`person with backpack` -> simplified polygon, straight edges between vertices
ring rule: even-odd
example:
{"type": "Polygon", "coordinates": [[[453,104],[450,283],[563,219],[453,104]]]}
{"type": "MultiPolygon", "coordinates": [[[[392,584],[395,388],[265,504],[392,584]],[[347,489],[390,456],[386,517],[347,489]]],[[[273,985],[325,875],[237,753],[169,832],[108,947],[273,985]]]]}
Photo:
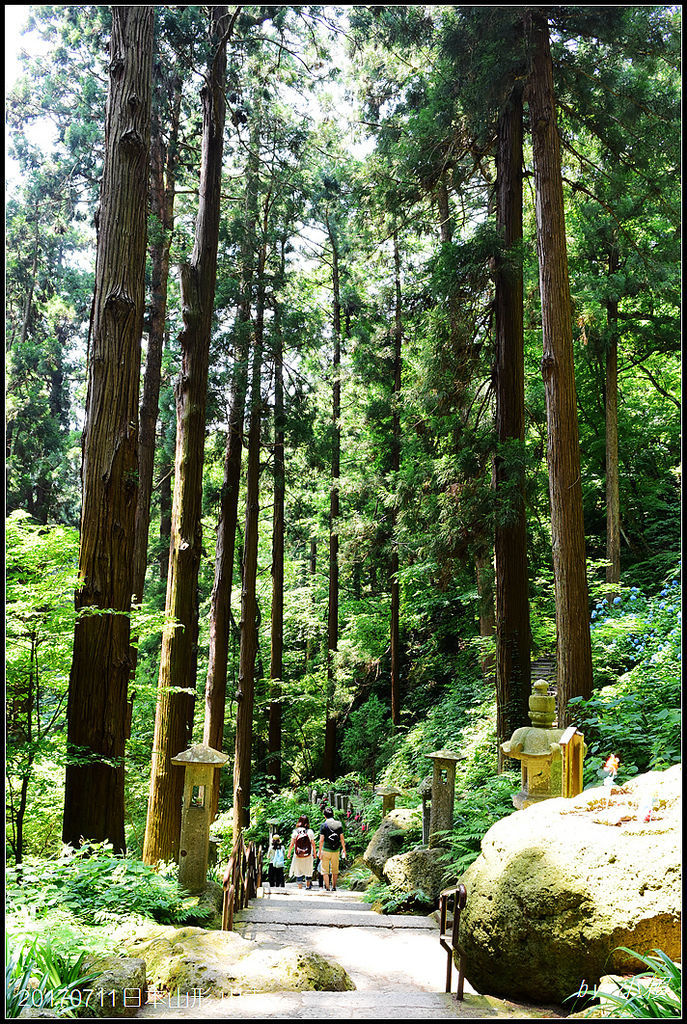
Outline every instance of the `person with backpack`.
{"type": "Polygon", "coordinates": [[[294,853],[291,864],[290,877],[295,877],[299,888],[303,888],[303,880],[307,878],[306,889],[312,889],[313,860],[315,853],[315,835],[309,824],[308,815],[302,815],[298,820],[296,827],[293,831],[287,857],[294,853]]]}
{"type": "Polygon", "coordinates": [[[324,877],[324,888],[335,892],[339,868],[339,860],[340,852],[346,857],[346,849],[342,823],[334,817],[334,813],[331,807],[327,807],[324,811],[325,820],[320,829],[318,854],[321,870],[324,877]]]}
{"type": "Polygon", "coordinates": [[[285,858],[283,846],[279,835],[275,835],[272,839],[271,847],[268,853],[268,882],[270,889],[275,888],[285,889],[284,872],[285,858]]]}

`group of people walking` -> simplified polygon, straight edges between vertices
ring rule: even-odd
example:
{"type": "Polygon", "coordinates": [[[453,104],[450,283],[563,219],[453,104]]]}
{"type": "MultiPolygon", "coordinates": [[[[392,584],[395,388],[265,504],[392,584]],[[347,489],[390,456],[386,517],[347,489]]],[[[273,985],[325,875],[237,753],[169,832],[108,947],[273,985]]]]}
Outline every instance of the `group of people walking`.
{"type": "Polygon", "coordinates": [[[306,815],[300,817],[292,833],[289,846],[286,853],[280,835],[273,835],[268,853],[268,880],[270,888],[285,890],[285,860],[291,857],[289,877],[294,878],[301,889],[305,886],[309,890],[313,888],[313,877],[319,877],[319,886],[327,890],[336,890],[340,856],[346,857],[346,848],[342,822],[335,818],[332,807],[323,807],[324,821],[319,829],[319,843],[306,815]],[[318,862],[316,876],[314,865],[316,857],[318,862]]]}

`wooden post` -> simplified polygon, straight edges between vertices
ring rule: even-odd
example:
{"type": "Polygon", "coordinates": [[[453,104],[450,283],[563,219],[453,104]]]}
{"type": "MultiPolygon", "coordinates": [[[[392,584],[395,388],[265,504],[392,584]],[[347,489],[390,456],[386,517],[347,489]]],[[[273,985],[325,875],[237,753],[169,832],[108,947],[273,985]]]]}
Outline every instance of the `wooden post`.
{"type": "Polygon", "coordinates": [[[561,796],[570,798],[577,795],[583,791],[583,763],[585,748],[583,734],[572,725],[564,733],[559,742],[562,754],[562,785],[561,796]]]}

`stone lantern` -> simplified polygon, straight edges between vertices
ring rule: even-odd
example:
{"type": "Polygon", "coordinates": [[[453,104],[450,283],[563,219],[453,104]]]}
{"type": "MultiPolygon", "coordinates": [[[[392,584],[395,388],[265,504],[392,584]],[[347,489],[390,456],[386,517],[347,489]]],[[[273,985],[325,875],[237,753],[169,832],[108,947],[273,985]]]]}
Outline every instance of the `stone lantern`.
{"type": "Polygon", "coordinates": [[[440,750],[426,756],[433,760],[433,767],[429,835],[429,848],[441,845],[436,833],[451,829],[453,825],[453,811],[454,801],[456,764],[465,757],[448,750],[440,750]]]}
{"type": "Polygon", "coordinates": [[[383,818],[391,811],[395,809],[395,805],[396,797],[402,795],[402,791],[396,787],[390,787],[378,786],[375,791],[377,795],[381,796],[383,801],[382,812],[383,818]]]}
{"type": "Polygon", "coordinates": [[[199,893],[205,889],[208,863],[211,804],[211,795],[215,771],[224,766],[229,759],[228,755],[202,744],[195,744],[171,759],[171,764],[185,768],[179,859],[179,884],[190,893],[199,893]]]}
{"type": "Polygon", "coordinates": [[[556,712],[554,696],[547,693],[548,685],[547,680],[537,680],[533,685],[533,691],[529,699],[531,726],[516,729],[510,740],[502,743],[501,748],[506,757],[521,760],[522,776],[522,790],[513,796],[513,804],[518,809],[522,809],[534,803],[553,797],[561,797],[561,752],[560,741],[564,734],[564,730],[553,727],[556,712]]]}

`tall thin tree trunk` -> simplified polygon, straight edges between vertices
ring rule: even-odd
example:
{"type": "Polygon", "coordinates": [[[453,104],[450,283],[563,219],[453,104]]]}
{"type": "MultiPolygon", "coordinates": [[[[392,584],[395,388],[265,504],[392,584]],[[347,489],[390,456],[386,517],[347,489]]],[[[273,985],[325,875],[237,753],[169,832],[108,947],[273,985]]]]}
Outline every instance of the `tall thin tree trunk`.
{"type": "Polygon", "coordinates": [[[533,57],[529,86],[529,105],[532,130],[536,204],[537,243],[542,311],[543,347],[542,374],[545,385],[548,431],[547,456],[548,460],[556,605],[558,710],[559,726],[568,725],[567,702],[573,696],[590,697],[592,689],[592,670],[577,409],[572,339],[572,328],[560,155],[547,17],[540,11],[528,12],[533,57]]]}
{"type": "MultiPolygon", "coordinates": [[[[608,564],[606,570],[606,582],[610,585],[606,595],[610,602],[617,595],[614,586],[620,582],[620,513],[618,435],[618,299],[609,299],[607,303],[607,319],[610,336],[610,341],[606,356],[605,419],[606,433],[606,556],[608,564]]],[[[612,248],[609,252],[609,277],[618,271],[619,262],[617,248],[612,248]]]]}
{"type": "Polygon", "coordinates": [[[261,379],[265,292],[264,270],[267,244],[263,241],[258,262],[258,287],[253,352],[246,488],[246,505],[241,612],[241,632],[238,685],[236,694],[237,710],[234,769],[233,832],[234,838],[250,823],[250,799],[252,740],[255,676],[255,665],[258,643],[257,605],[256,592],[258,541],[261,403],[261,379]]]}
{"type": "MultiPolygon", "coordinates": [[[[277,788],[281,785],[282,707],[281,698],[281,683],[283,676],[284,563],[285,487],[283,351],[283,341],[280,306],[275,304],[274,317],[275,363],[274,432],[274,498],[272,552],[272,576],[273,580],[271,618],[271,657],[270,664],[271,694],[269,713],[269,738],[268,745],[270,770],[277,788]]],[[[282,244],[281,275],[283,280],[285,268],[284,244],[282,244]]]]}
{"type": "Polygon", "coordinates": [[[203,110],[203,130],[199,200],[194,247],[190,263],[181,266],[181,297],[183,328],[180,337],[182,368],[176,388],[177,426],[172,530],[166,604],[159,675],[150,790],[143,858],[148,864],[178,856],[184,772],[171,764],[171,759],[188,746],[192,737],[197,665],[198,609],[197,585],[202,543],[201,509],[205,432],[205,417],[209,352],[216,278],[225,105],[227,7],[212,6],[210,38],[214,51],[206,84],[201,91],[203,110]]]}
{"type": "MultiPolygon", "coordinates": [[[[311,537],[308,562],[308,570],[310,578],[309,585],[309,598],[311,606],[313,602],[313,589],[315,584],[315,580],[317,563],[317,540],[311,537]]],[[[312,670],[313,654],[313,641],[309,634],[306,643],[305,666],[306,675],[312,670]]]]}
{"type": "Polygon", "coordinates": [[[77,847],[83,839],[111,842],[116,851],[124,851],[124,761],[128,679],[131,671],[130,624],[137,462],[140,347],[145,299],[144,285],[153,34],[153,7],[113,7],[110,77],[93,308],[82,469],[83,496],[79,561],[79,583],[75,598],[77,617],[68,697],[67,762],[62,840],[77,847]]]}
{"type": "Polygon", "coordinates": [[[150,325],[140,418],[138,455],[139,463],[139,487],[136,514],[133,579],[133,603],[140,604],[143,598],[147,560],[148,538],[161,374],[162,355],[164,344],[171,235],[173,228],[176,155],[181,99],[181,82],[177,78],[174,83],[174,93],[169,141],[166,154],[158,112],[153,118],[153,131],[151,141],[151,208],[157,222],[156,235],[150,248],[152,272],[150,325]]]}
{"type": "Polygon", "coordinates": [[[333,316],[332,327],[333,338],[332,431],[331,479],[330,500],[329,589],[327,632],[327,688],[325,704],[325,741],[323,775],[327,779],[334,779],[336,766],[336,735],[337,729],[334,708],[335,680],[335,668],[334,661],[338,646],[339,578],[338,547],[339,490],[341,433],[340,428],[341,402],[340,367],[341,359],[341,316],[339,254],[333,229],[328,220],[326,224],[332,249],[333,316]]]}
{"type": "MultiPolygon", "coordinates": [[[[252,293],[255,261],[259,160],[260,118],[259,106],[255,113],[246,178],[246,204],[241,259],[240,299],[237,311],[232,386],[216,544],[214,585],[211,598],[208,672],[206,681],[203,743],[219,751],[223,743],[229,646],[231,627],[231,599],[239,499],[250,342],[252,293]]],[[[219,794],[219,772],[215,772],[211,802],[211,818],[217,814],[219,794]]]]}
{"type": "MultiPolygon", "coordinates": [[[[401,288],[401,265],[397,231],[394,231],[393,241],[394,247],[395,293],[393,383],[392,410],[391,466],[394,492],[397,488],[401,457],[400,401],[402,362],[402,338],[403,334],[401,288]]],[[[400,724],[400,625],[399,621],[400,589],[398,577],[399,567],[398,543],[395,535],[397,515],[395,504],[391,514],[391,545],[390,588],[391,592],[390,611],[391,701],[392,722],[396,726],[400,724]]]]}
{"type": "MultiPolygon", "coordinates": [[[[480,626],[480,636],[486,639],[493,637],[495,630],[493,576],[490,565],[490,552],[485,529],[473,540],[474,552],[473,556],[478,597],[478,611],[480,626]]],[[[466,394],[474,371],[475,355],[473,350],[461,342],[459,317],[460,311],[457,296],[451,295],[448,302],[450,339],[455,365],[455,374],[457,386],[457,401],[459,408],[466,405],[466,394]]],[[[445,175],[439,181],[436,194],[439,217],[440,237],[443,244],[452,243],[453,227],[445,175]]],[[[487,653],[480,660],[482,675],[487,680],[492,680],[494,673],[494,657],[487,653]]],[[[459,438],[455,444],[461,444],[459,438]]]]}
{"type": "MultiPolygon", "coordinates": [[[[531,639],[529,604],[524,459],[524,368],[523,277],[519,253],[516,267],[514,254],[499,268],[496,283],[496,337],[495,374],[497,451],[495,461],[495,483],[498,509],[495,530],[497,646],[496,659],[497,734],[500,768],[503,762],[501,743],[509,739],[515,728],[528,724],[528,706],[531,670],[531,639]],[[503,493],[515,496],[505,508],[503,493]]],[[[522,90],[516,86],[498,120],[498,224],[506,250],[510,254],[522,241],[522,171],[523,147],[522,90]]]]}
{"type": "MultiPolygon", "coordinates": [[[[161,476],[159,486],[160,515],[159,536],[160,545],[159,566],[159,572],[160,580],[166,584],[168,575],[170,543],[171,539],[172,493],[173,466],[171,457],[168,452],[164,433],[161,439],[162,455],[159,468],[161,476]]],[[[169,423],[167,429],[171,432],[175,428],[175,424],[169,423]]]]}

